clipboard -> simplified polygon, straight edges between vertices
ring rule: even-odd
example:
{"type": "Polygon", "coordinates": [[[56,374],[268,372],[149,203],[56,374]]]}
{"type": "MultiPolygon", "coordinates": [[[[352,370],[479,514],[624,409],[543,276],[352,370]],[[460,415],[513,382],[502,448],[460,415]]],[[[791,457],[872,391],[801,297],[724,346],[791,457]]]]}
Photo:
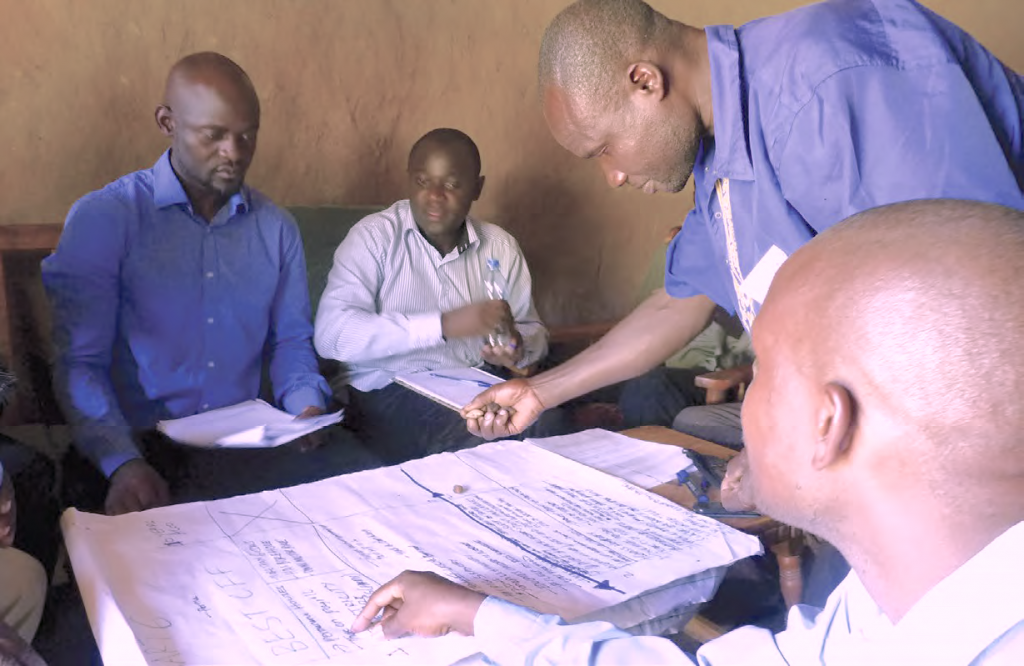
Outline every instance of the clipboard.
{"type": "Polygon", "coordinates": [[[394,378],[395,382],[438,403],[455,411],[459,411],[478,395],[489,387],[504,382],[502,378],[477,368],[470,367],[417,372],[398,375],[394,378]]]}

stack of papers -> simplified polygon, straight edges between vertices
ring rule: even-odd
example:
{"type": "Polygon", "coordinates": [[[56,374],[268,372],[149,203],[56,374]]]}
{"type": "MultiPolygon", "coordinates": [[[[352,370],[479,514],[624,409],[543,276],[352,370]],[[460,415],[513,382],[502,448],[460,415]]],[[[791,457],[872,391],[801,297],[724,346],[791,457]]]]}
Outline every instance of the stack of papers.
{"type": "Polygon", "coordinates": [[[252,400],[228,407],[222,408],[183,418],[158,422],[157,428],[171,439],[183,444],[200,447],[268,448],[278,446],[294,440],[327,426],[340,422],[343,411],[305,419],[299,419],[260,400],[252,400]]]}
{"type": "Polygon", "coordinates": [[[534,445],[625,480],[646,489],[674,480],[678,471],[686,469],[693,464],[681,447],[644,441],[600,429],[592,429],[570,435],[526,440],[534,445]]]}
{"type": "Polygon", "coordinates": [[[457,368],[434,371],[426,371],[395,376],[395,382],[454,410],[458,411],[486,389],[506,380],[477,368],[457,368]]]}

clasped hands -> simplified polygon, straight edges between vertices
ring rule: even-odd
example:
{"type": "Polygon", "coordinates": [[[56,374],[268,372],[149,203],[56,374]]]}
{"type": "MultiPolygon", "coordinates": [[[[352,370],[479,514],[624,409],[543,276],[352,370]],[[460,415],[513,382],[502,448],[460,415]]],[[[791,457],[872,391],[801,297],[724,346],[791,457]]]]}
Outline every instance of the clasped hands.
{"type": "Polygon", "coordinates": [[[483,337],[499,331],[508,333],[512,341],[506,346],[495,347],[485,344],[481,352],[484,360],[494,366],[515,368],[524,356],[524,348],[522,336],[517,329],[509,304],[503,300],[488,300],[471,304],[442,314],[441,318],[442,334],[446,339],[476,337],[483,337]]]}

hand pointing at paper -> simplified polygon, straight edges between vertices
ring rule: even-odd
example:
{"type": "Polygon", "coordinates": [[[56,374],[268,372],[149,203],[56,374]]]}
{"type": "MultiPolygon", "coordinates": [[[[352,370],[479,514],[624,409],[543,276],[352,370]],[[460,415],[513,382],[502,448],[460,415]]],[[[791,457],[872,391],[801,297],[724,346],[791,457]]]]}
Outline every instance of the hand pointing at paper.
{"type": "Polygon", "coordinates": [[[410,634],[427,637],[437,637],[454,630],[470,637],[474,632],[474,619],[485,598],[483,594],[475,592],[430,572],[405,571],[374,592],[352,625],[352,631],[357,633],[369,629],[377,615],[384,611],[380,623],[384,636],[389,639],[399,638],[410,634]]]}

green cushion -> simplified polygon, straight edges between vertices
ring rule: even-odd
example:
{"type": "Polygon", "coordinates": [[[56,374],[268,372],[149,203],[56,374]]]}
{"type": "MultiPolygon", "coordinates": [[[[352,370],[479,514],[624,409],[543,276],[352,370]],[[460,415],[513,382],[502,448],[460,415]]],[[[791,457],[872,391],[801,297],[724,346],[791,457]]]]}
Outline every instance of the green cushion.
{"type": "Polygon", "coordinates": [[[352,227],[365,216],[384,209],[380,206],[353,206],[349,207],[333,206],[289,206],[288,211],[295,217],[303,240],[307,267],[308,284],[310,292],[311,312],[315,315],[318,304],[326,285],[328,275],[333,263],[333,256],[336,249],[352,227]]]}

